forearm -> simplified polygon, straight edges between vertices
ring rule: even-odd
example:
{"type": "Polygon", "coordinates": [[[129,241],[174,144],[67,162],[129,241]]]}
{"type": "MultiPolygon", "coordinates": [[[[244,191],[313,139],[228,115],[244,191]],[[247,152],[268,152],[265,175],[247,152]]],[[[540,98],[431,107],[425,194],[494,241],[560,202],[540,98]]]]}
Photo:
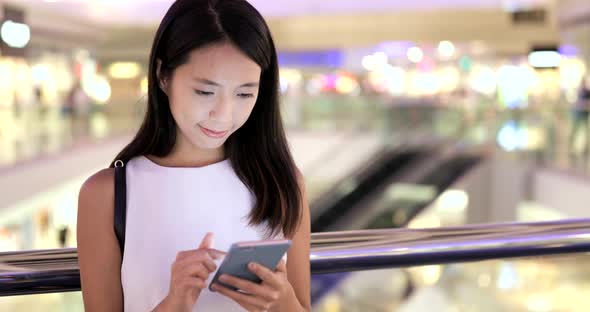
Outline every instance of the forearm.
{"type": "Polygon", "coordinates": [[[308,307],[304,307],[300,302],[295,293],[293,292],[292,294],[280,302],[279,306],[278,306],[273,309],[270,310],[273,312],[284,312],[282,311],[291,312],[310,312],[311,308],[308,307]]]}

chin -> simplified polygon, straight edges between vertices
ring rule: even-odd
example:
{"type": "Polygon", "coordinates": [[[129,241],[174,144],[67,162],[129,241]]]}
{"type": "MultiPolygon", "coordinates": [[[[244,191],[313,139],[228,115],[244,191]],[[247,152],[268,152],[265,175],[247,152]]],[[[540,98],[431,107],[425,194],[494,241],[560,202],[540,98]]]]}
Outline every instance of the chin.
{"type": "Polygon", "coordinates": [[[194,146],[200,149],[209,149],[209,150],[222,148],[223,146],[227,140],[227,139],[214,140],[212,139],[204,139],[198,138],[200,139],[193,140],[192,143],[194,146]]]}

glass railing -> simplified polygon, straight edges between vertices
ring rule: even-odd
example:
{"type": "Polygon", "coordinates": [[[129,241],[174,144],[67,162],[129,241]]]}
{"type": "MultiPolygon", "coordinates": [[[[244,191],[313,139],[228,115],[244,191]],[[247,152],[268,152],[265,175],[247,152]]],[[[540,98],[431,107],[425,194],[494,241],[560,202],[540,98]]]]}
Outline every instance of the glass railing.
{"type": "MultiPolygon", "coordinates": [[[[343,118],[337,123],[337,128],[325,126],[321,129],[313,128],[321,123],[322,118],[317,118],[311,113],[306,113],[300,123],[308,126],[302,127],[291,126],[288,130],[288,135],[295,138],[292,142],[294,154],[314,155],[301,168],[305,174],[310,203],[332,185],[371,159],[384,144],[401,141],[401,139],[386,140],[385,130],[374,121],[384,115],[382,111],[370,110],[362,117],[356,116],[356,122],[352,118],[359,108],[341,111],[338,118],[343,118]],[[309,145],[310,138],[317,138],[317,145],[309,145]],[[304,144],[298,144],[297,138],[303,138],[304,144]]],[[[75,218],[77,193],[81,184],[91,172],[80,172],[80,178],[61,182],[39,194],[33,194],[21,202],[12,203],[7,207],[0,201],[0,252],[35,248],[39,249],[75,246],[75,218]]],[[[96,133],[95,139],[104,138],[121,133],[131,133],[126,130],[136,126],[139,120],[123,113],[105,112],[95,112],[96,119],[102,114],[109,123],[117,126],[108,132],[96,133]],[[112,117],[121,115],[129,117],[112,117]]],[[[71,141],[59,139],[58,133],[67,137],[65,126],[60,122],[55,123],[64,127],[62,132],[56,131],[55,140],[64,143],[53,151],[58,153],[82,140],[83,136],[71,141]]],[[[43,127],[33,123],[26,123],[32,133],[43,132],[43,127]]],[[[311,98],[303,102],[306,110],[314,103],[311,98]]],[[[331,99],[332,103],[326,100],[323,105],[335,105],[336,99],[331,99]]],[[[35,146],[39,142],[32,140],[30,146],[35,146]]],[[[371,105],[368,103],[357,103],[354,105],[371,105]]],[[[31,153],[32,157],[43,155],[31,153]]],[[[21,158],[14,161],[23,161],[27,158],[21,158]]],[[[26,112],[19,112],[21,117],[26,112]]],[[[9,149],[3,151],[9,153],[9,149]]],[[[31,134],[29,138],[35,137],[31,134]]]]}
{"type": "Polygon", "coordinates": [[[304,123],[310,125],[345,125],[347,120],[358,120],[358,116],[375,116],[374,128],[384,129],[384,133],[400,135],[407,139],[421,136],[430,136],[455,139],[467,144],[480,145],[484,144],[493,147],[497,153],[507,153],[534,160],[540,165],[587,174],[590,169],[590,135],[588,121],[577,120],[573,117],[571,104],[562,99],[545,100],[532,98],[528,107],[510,108],[498,103],[493,99],[474,99],[460,103],[434,97],[425,99],[405,98],[364,98],[370,104],[365,104],[366,111],[359,113],[359,100],[350,100],[348,105],[338,106],[337,101],[323,100],[320,108],[313,106],[313,102],[304,105],[306,111],[304,123]]]}
{"type": "MultiPolygon", "coordinates": [[[[401,99],[397,102],[377,97],[365,97],[351,98],[334,96],[317,98],[303,99],[298,126],[289,128],[291,132],[308,131],[318,137],[318,144],[325,144],[320,140],[324,133],[337,133],[341,139],[310,163],[305,164],[303,168],[308,186],[310,202],[314,200],[355,171],[361,170],[385,150],[391,150],[405,144],[417,146],[444,140],[460,138],[464,126],[460,112],[453,108],[436,106],[429,102],[422,103],[411,99],[401,99]]],[[[297,145],[293,144],[293,151],[297,153],[297,145]]]]}
{"type": "MultiPolygon", "coordinates": [[[[470,121],[463,109],[456,107],[433,106],[429,103],[421,103],[410,100],[406,104],[401,99],[392,106],[382,99],[360,97],[354,100],[344,101],[342,106],[338,106],[343,97],[302,99],[302,111],[300,120],[288,129],[288,133],[306,132],[318,137],[318,144],[322,144],[322,131],[333,137],[337,134],[338,138],[333,140],[329,148],[322,147],[325,151],[319,154],[301,168],[305,175],[310,202],[312,202],[342,179],[368,162],[384,146],[410,142],[421,145],[424,138],[452,138],[474,143],[489,143],[488,138],[495,135],[478,136],[477,126],[488,127],[480,121],[470,121]]],[[[81,181],[68,182],[61,187],[64,200],[57,200],[51,196],[42,196],[38,198],[48,198],[48,204],[43,203],[44,199],[35,200],[35,207],[27,201],[17,205],[19,211],[25,211],[30,217],[13,219],[26,220],[20,223],[3,215],[0,225],[0,251],[18,250],[20,236],[27,235],[40,242],[28,248],[53,248],[59,245],[60,232],[65,229],[51,226],[55,215],[59,215],[64,219],[63,212],[73,210],[65,207],[75,206],[75,197],[81,181]],[[37,239],[36,233],[42,233],[44,237],[37,239]],[[49,240],[52,243],[41,243],[49,240]]],[[[130,114],[117,114],[104,112],[107,120],[117,129],[124,131],[138,124],[129,122],[134,118],[121,117],[117,119],[107,116],[130,116],[130,114]]],[[[293,152],[308,154],[311,147],[293,144],[293,152]]],[[[489,128],[491,133],[501,128],[501,122],[495,122],[489,128]]],[[[66,246],[75,247],[75,239],[71,235],[66,246]]],[[[70,212],[66,220],[76,220],[70,212]]],[[[14,211],[7,214],[14,215],[24,213],[14,211]]],[[[506,116],[498,119],[508,119],[511,115],[506,112],[506,116]]],[[[487,116],[484,112],[474,116],[487,116]]],[[[118,133],[114,129],[109,133],[118,133]]],[[[70,227],[70,234],[74,227],[70,227]]]]}
{"type": "MultiPolygon", "coordinates": [[[[33,106],[16,110],[10,107],[0,108],[0,122],[3,126],[0,132],[0,167],[6,167],[22,161],[60,152],[80,142],[101,139],[124,133],[133,133],[138,127],[145,110],[145,98],[123,107],[95,106],[88,114],[82,115],[66,112],[58,107],[42,108],[33,106]]],[[[418,127],[431,133],[442,133],[457,126],[456,122],[448,123],[445,117],[457,113],[446,107],[437,108],[431,103],[423,104],[410,100],[392,100],[369,96],[347,97],[349,96],[324,95],[299,98],[295,104],[286,97],[283,110],[287,128],[291,131],[343,131],[359,129],[368,132],[377,132],[388,137],[392,133],[408,135],[415,132],[418,127]],[[287,105],[296,106],[295,110],[287,105]]]]}
{"type": "Polygon", "coordinates": [[[18,113],[11,109],[0,108],[0,123],[2,127],[0,131],[0,169],[31,160],[46,156],[58,154],[77,145],[92,143],[108,138],[125,134],[130,134],[138,128],[139,120],[136,115],[119,115],[99,110],[91,112],[87,115],[81,116],[66,114],[58,109],[52,109],[42,110],[34,108],[21,109],[18,113]]]}
{"type": "MultiPolygon", "coordinates": [[[[295,101],[286,96],[283,100],[283,113],[289,131],[343,131],[357,129],[361,123],[365,132],[379,133],[384,138],[394,135],[399,138],[413,138],[421,135],[458,139],[475,144],[494,144],[499,150],[533,157],[543,163],[555,167],[586,172],[589,155],[585,144],[590,136],[583,125],[578,127],[573,136],[574,123],[568,104],[554,101],[540,103],[517,109],[509,109],[491,100],[474,99],[468,103],[454,103],[438,98],[417,99],[413,98],[390,98],[375,96],[354,96],[320,95],[316,96],[302,96],[295,101]]],[[[38,108],[23,108],[17,111],[11,108],[0,108],[0,168],[26,160],[60,152],[81,141],[95,140],[123,133],[132,133],[138,126],[145,108],[144,98],[124,107],[98,106],[86,117],[68,114],[56,107],[42,110],[38,108]]]]}

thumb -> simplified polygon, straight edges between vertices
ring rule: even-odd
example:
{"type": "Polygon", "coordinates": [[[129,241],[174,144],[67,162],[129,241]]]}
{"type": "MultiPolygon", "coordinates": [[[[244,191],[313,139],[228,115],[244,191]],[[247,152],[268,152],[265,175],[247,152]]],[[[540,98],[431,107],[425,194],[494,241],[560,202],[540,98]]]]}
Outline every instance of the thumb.
{"type": "Polygon", "coordinates": [[[208,232],[204,237],[199,246],[199,249],[207,248],[211,248],[213,245],[213,234],[212,232],[208,232]]]}

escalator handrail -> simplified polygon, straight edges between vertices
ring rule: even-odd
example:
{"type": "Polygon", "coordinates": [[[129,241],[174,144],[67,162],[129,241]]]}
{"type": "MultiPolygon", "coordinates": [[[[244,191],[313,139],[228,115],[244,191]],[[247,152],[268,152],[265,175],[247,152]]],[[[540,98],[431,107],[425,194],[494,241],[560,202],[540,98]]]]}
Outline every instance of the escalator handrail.
{"type": "MultiPolygon", "coordinates": [[[[572,219],[546,222],[489,224],[427,229],[397,229],[353,231],[318,233],[312,234],[312,243],[310,257],[312,274],[355,271],[465,262],[497,259],[590,252],[590,219],[572,219]]],[[[6,296],[55,292],[75,291],[80,289],[78,261],[76,249],[53,249],[0,253],[0,296],[6,296]]]]}

